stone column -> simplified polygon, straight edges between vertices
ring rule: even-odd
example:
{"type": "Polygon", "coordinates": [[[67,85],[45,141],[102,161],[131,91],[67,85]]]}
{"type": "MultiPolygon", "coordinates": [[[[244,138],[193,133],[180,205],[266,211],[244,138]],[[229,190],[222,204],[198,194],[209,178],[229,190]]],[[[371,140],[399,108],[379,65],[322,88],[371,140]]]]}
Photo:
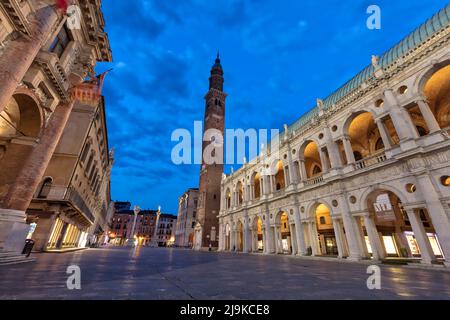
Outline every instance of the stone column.
{"type": "Polygon", "coordinates": [[[25,162],[24,165],[15,182],[10,188],[1,207],[5,209],[9,209],[18,210],[23,212],[27,209],[38,186],[41,181],[50,160],[62,134],[74,104],[74,101],[66,103],[62,103],[57,106],[50,118],[46,128],[44,130],[39,142],[25,162]]]}
{"type": "Polygon", "coordinates": [[[349,247],[349,255],[348,260],[361,260],[362,256],[358,242],[356,227],[354,219],[351,215],[350,210],[346,197],[342,196],[340,201],[343,209],[342,216],[343,225],[345,229],[346,233],[347,242],[349,247]]]}
{"type": "Polygon", "coordinates": [[[391,141],[390,137],[382,120],[382,119],[377,118],[375,121],[381,136],[385,149],[391,149],[391,141]]]}
{"type": "Polygon", "coordinates": [[[342,229],[341,224],[339,219],[335,218],[332,219],[333,227],[334,231],[337,245],[338,249],[338,258],[343,258],[344,256],[344,247],[341,230],[342,229]]]}
{"type": "Polygon", "coordinates": [[[349,136],[348,135],[344,135],[342,139],[343,144],[346,156],[347,162],[347,164],[351,164],[355,163],[355,159],[349,136]]]}
{"type": "Polygon", "coordinates": [[[332,168],[337,168],[342,166],[342,163],[338,148],[336,144],[332,139],[332,135],[329,128],[325,126],[324,130],[327,141],[326,142],[328,152],[332,168]]]}
{"type": "Polygon", "coordinates": [[[290,231],[290,238],[292,250],[291,254],[294,255],[296,255],[298,251],[297,247],[296,238],[296,234],[295,225],[294,223],[290,223],[289,225],[290,231]]]}
{"type": "Polygon", "coordinates": [[[287,153],[288,161],[288,167],[289,173],[288,171],[289,177],[289,184],[292,184],[297,182],[294,166],[292,158],[291,149],[289,145],[288,148],[288,155],[287,153]]]}
{"type": "Polygon", "coordinates": [[[274,243],[274,249],[276,250],[274,250],[277,255],[279,252],[279,241],[278,232],[278,228],[275,224],[275,226],[273,226],[274,243]]]}
{"type": "Polygon", "coordinates": [[[416,101],[416,102],[425,121],[430,132],[431,133],[433,133],[441,130],[441,129],[437,121],[428,104],[424,99],[425,98],[421,98],[416,101]]]}
{"type": "Polygon", "coordinates": [[[318,243],[317,231],[314,223],[312,222],[308,222],[308,226],[309,230],[311,247],[312,251],[312,256],[314,256],[318,255],[319,252],[318,243]]]}
{"type": "Polygon", "coordinates": [[[2,222],[0,226],[0,244],[6,251],[20,251],[23,247],[26,235],[28,230],[28,226],[25,221],[26,217],[25,212],[29,205],[38,186],[41,181],[49,162],[58,143],[66,124],[74,103],[73,102],[62,103],[57,106],[51,116],[38,144],[35,146],[30,155],[26,160],[14,183],[7,192],[3,202],[0,206],[0,219],[2,222]]]}
{"type": "Polygon", "coordinates": [[[47,6],[40,9],[34,14],[31,13],[29,18],[32,35],[28,36],[20,34],[17,39],[9,41],[3,49],[0,58],[0,112],[2,112],[31,65],[39,51],[53,31],[53,27],[58,23],[58,14],[54,6],[47,6]]]}
{"type": "Polygon", "coordinates": [[[380,260],[385,258],[385,254],[380,238],[376,229],[376,227],[372,217],[369,216],[369,214],[365,214],[364,217],[364,222],[366,230],[368,235],[372,250],[373,259],[376,260],[380,260]]]}
{"type": "Polygon", "coordinates": [[[417,212],[413,209],[407,209],[406,211],[415,237],[419,245],[421,256],[422,263],[429,264],[437,260],[434,254],[422,222],[419,217],[417,212]]]}
{"type": "Polygon", "coordinates": [[[420,191],[426,204],[426,208],[437,234],[439,242],[445,258],[445,265],[450,267],[450,222],[442,203],[441,203],[437,189],[434,185],[433,182],[428,174],[424,174],[417,177],[418,185],[418,191],[420,191]]]}
{"type": "Polygon", "coordinates": [[[248,219],[246,216],[244,219],[243,242],[243,251],[244,253],[248,253],[249,251],[249,232],[248,219]]]}
{"type": "Polygon", "coordinates": [[[401,141],[419,137],[414,127],[411,119],[408,113],[403,107],[399,106],[396,98],[392,90],[390,89],[383,92],[386,99],[385,104],[387,110],[388,110],[399,138],[401,141]]]}
{"type": "Polygon", "coordinates": [[[270,224],[269,215],[270,217],[269,213],[267,213],[266,220],[267,224],[268,238],[269,247],[268,245],[269,253],[275,253],[276,251],[276,239],[274,236],[274,232],[272,227],[270,224]]]}
{"type": "Polygon", "coordinates": [[[219,219],[219,238],[218,236],[219,242],[218,247],[218,251],[223,251],[223,246],[224,242],[223,235],[224,237],[223,226],[224,228],[222,219],[219,219]]]}
{"type": "Polygon", "coordinates": [[[305,256],[307,253],[304,236],[303,227],[300,218],[300,213],[297,205],[295,206],[294,207],[294,218],[296,231],[297,249],[298,247],[297,253],[298,255],[305,256]]]}
{"type": "Polygon", "coordinates": [[[330,169],[328,163],[326,155],[326,153],[324,152],[322,147],[319,147],[319,154],[321,162],[322,168],[323,173],[325,173],[330,169]]]}
{"type": "Polygon", "coordinates": [[[308,179],[307,172],[306,173],[305,159],[299,159],[299,164],[301,176],[301,180],[304,181],[308,179]]]}

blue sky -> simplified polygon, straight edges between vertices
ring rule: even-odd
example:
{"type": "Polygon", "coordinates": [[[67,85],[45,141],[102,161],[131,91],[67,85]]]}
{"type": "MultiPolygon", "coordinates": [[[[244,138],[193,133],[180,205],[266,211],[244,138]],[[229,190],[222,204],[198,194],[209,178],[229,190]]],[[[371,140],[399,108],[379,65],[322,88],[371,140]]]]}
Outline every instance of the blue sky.
{"type": "Polygon", "coordinates": [[[207,91],[209,72],[219,48],[225,75],[224,89],[228,94],[226,109],[226,128],[282,128],[283,124],[291,124],[306,111],[315,105],[316,97],[324,98],[369,64],[372,54],[380,55],[448,3],[443,0],[376,1],[354,0],[289,0],[128,0],[124,1],[103,1],[103,10],[114,59],[114,63],[98,64],[97,71],[115,68],[106,78],[104,92],[106,103],[109,145],[115,148],[115,162],[112,173],[112,200],[128,200],[145,208],[151,209],[161,205],[164,212],[177,213],[177,198],[188,188],[198,186],[199,165],[174,165],[171,161],[171,151],[175,143],[171,141],[171,132],[179,127],[193,130],[193,121],[202,120],[204,112],[204,95],[207,91]],[[366,29],[366,8],[375,3],[381,8],[381,30],[366,29]]]}

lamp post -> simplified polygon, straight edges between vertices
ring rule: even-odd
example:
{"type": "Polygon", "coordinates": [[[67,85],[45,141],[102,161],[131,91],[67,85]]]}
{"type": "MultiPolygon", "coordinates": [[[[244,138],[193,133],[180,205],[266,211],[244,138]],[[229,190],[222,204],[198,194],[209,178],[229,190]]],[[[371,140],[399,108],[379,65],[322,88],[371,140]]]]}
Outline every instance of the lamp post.
{"type": "Polygon", "coordinates": [[[138,215],[141,210],[142,209],[138,206],[136,204],[133,209],[134,214],[134,218],[132,226],[131,232],[127,240],[127,245],[132,247],[135,246],[135,241],[134,236],[136,224],[137,218],[138,215]]]}
{"type": "Polygon", "coordinates": [[[153,235],[151,240],[150,247],[158,247],[157,234],[159,223],[159,221],[161,213],[161,206],[158,206],[158,210],[156,216],[155,227],[153,235]]]}

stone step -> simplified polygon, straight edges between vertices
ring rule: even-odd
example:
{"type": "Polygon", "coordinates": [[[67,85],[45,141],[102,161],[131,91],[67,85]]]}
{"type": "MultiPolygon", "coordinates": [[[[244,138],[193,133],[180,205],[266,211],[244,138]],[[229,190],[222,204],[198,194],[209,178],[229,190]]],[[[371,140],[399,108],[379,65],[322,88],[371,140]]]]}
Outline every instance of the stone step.
{"type": "Polygon", "coordinates": [[[29,257],[28,258],[24,255],[16,253],[17,252],[0,251],[0,266],[7,265],[17,264],[22,263],[26,263],[35,261],[35,258],[29,257]]]}

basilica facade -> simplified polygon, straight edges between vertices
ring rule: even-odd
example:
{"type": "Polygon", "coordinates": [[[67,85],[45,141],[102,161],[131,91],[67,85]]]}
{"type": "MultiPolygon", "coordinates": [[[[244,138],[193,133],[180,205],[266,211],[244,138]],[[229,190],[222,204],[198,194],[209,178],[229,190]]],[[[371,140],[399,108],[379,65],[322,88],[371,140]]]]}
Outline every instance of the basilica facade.
{"type": "Polygon", "coordinates": [[[353,260],[372,259],[380,262],[389,258],[450,266],[450,24],[450,5],[448,5],[379,58],[373,55],[371,64],[324,100],[317,99],[317,105],[281,133],[277,152],[268,148],[262,151],[259,156],[229,175],[224,175],[221,184],[221,202],[219,218],[219,250],[307,256],[327,256],[353,260]]]}

